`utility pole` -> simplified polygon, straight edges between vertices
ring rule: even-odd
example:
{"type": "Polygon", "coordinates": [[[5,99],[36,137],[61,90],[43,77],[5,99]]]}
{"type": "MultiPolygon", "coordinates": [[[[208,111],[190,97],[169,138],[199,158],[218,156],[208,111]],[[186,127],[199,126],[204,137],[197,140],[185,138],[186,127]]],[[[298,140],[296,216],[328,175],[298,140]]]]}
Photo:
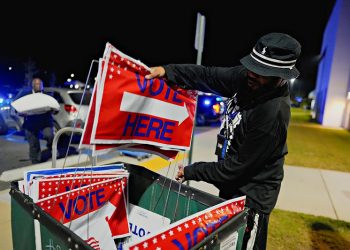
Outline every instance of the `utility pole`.
{"type": "Polygon", "coordinates": [[[195,42],[194,46],[197,51],[197,59],[196,64],[201,66],[203,48],[204,46],[205,26],[205,20],[206,22],[205,16],[200,14],[201,13],[197,13],[197,20],[196,29],[195,42]]]}
{"type": "MultiPolygon", "coordinates": [[[[195,42],[194,46],[197,51],[197,59],[196,64],[201,66],[203,48],[204,46],[205,26],[205,16],[200,14],[201,13],[197,13],[197,20],[196,29],[195,42]]],[[[192,132],[191,142],[191,146],[189,152],[189,162],[187,163],[191,164],[192,162],[193,141],[193,134],[194,128],[192,132]]],[[[196,121],[197,105],[196,108],[194,118],[194,123],[196,126],[196,121]]],[[[196,104],[198,99],[197,97],[196,104]]]]}

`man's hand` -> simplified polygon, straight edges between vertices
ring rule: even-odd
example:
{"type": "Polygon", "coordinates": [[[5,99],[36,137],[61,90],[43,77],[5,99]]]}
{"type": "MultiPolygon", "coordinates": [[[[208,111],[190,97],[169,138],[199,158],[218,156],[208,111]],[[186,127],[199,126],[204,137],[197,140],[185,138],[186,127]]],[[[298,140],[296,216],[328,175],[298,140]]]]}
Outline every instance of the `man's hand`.
{"type": "Polygon", "coordinates": [[[150,74],[146,75],[145,77],[146,79],[161,78],[165,76],[165,69],[163,67],[159,66],[157,67],[151,67],[150,70],[150,74]]]}
{"type": "Polygon", "coordinates": [[[181,182],[185,181],[184,174],[184,167],[181,165],[179,165],[178,168],[179,168],[177,174],[175,178],[178,182],[183,183],[181,182]]]}

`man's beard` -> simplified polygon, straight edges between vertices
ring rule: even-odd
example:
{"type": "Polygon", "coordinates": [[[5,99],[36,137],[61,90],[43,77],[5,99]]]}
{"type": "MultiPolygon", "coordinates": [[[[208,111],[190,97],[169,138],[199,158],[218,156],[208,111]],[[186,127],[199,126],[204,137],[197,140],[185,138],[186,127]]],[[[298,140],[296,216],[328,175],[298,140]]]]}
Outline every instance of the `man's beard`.
{"type": "Polygon", "coordinates": [[[278,84],[276,80],[274,79],[264,85],[259,84],[259,83],[252,80],[252,84],[251,82],[250,85],[248,81],[247,85],[249,90],[253,95],[253,96],[257,97],[273,91],[276,89],[278,84]]]}

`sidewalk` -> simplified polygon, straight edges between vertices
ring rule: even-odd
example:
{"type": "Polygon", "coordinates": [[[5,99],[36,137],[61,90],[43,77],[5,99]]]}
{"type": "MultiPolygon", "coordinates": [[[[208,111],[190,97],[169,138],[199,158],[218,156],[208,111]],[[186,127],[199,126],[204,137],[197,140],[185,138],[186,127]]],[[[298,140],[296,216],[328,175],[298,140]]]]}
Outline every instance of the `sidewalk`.
{"type": "Polygon", "coordinates": [[[11,202],[9,193],[9,189],[5,189],[5,190],[0,191],[0,230],[1,232],[0,249],[7,250],[13,249],[12,248],[12,243],[11,222],[11,202]]]}
{"type": "MultiPolygon", "coordinates": [[[[327,217],[334,219],[350,222],[350,173],[346,173],[335,171],[315,169],[295,166],[285,166],[285,175],[276,208],[291,211],[327,217]]],[[[214,151],[216,136],[216,129],[211,130],[204,130],[195,137],[192,157],[193,161],[215,161],[214,151]]],[[[12,249],[12,243],[10,213],[10,203],[9,188],[0,192],[0,231],[3,232],[0,244],[0,249],[12,249]]],[[[172,179],[176,172],[173,165],[167,170],[168,164],[165,160],[160,161],[159,158],[152,157],[139,163],[136,159],[124,158],[118,160],[127,160],[132,164],[142,165],[148,167],[157,165],[158,172],[172,179]],[[158,166],[164,164],[162,169],[158,166]]],[[[218,194],[218,190],[212,185],[202,182],[189,181],[189,184],[194,187],[216,195],[218,194]]],[[[109,159],[99,162],[99,164],[107,164],[117,160],[115,158],[109,159]]],[[[182,164],[182,159],[178,161],[182,164]]],[[[5,176],[12,176],[8,174],[5,176]]]]}
{"type": "Polygon", "coordinates": [[[324,170],[301,167],[289,166],[285,166],[285,177],[281,189],[276,208],[286,210],[321,216],[323,216],[339,220],[350,222],[350,173],[346,173],[337,171],[324,170]]]}

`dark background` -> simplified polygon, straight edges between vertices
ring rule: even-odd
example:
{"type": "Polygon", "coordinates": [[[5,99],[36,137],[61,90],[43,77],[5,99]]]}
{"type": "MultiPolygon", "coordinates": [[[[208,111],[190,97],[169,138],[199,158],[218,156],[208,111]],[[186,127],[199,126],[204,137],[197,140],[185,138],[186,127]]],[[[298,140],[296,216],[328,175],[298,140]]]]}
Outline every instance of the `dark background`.
{"type": "Polygon", "coordinates": [[[306,94],[315,87],[317,64],[317,57],[320,52],[323,32],[336,0],[303,1],[295,0],[293,1],[167,1],[156,3],[148,1],[142,4],[132,1],[127,2],[115,1],[111,4],[97,1],[76,3],[47,1],[45,5],[34,4],[30,1],[23,3],[17,2],[10,6],[2,8],[0,19],[1,36],[0,43],[0,85],[22,86],[25,82],[24,67],[30,60],[40,76],[44,78],[46,85],[51,84],[59,85],[66,81],[71,73],[75,74],[75,79],[85,82],[91,61],[102,57],[106,42],[109,42],[124,53],[150,66],[172,63],[196,63],[197,52],[194,47],[197,11],[206,16],[206,24],[204,48],[201,64],[209,66],[231,66],[239,63],[239,59],[249,53],[259,37],[270,32],[285,32],[296,38],[302,44],[302,55],[296,66],[300,72],[298,92],[306,94]],[[9,66],[13,67],[12,71],[7,70],[9,66]]]}

